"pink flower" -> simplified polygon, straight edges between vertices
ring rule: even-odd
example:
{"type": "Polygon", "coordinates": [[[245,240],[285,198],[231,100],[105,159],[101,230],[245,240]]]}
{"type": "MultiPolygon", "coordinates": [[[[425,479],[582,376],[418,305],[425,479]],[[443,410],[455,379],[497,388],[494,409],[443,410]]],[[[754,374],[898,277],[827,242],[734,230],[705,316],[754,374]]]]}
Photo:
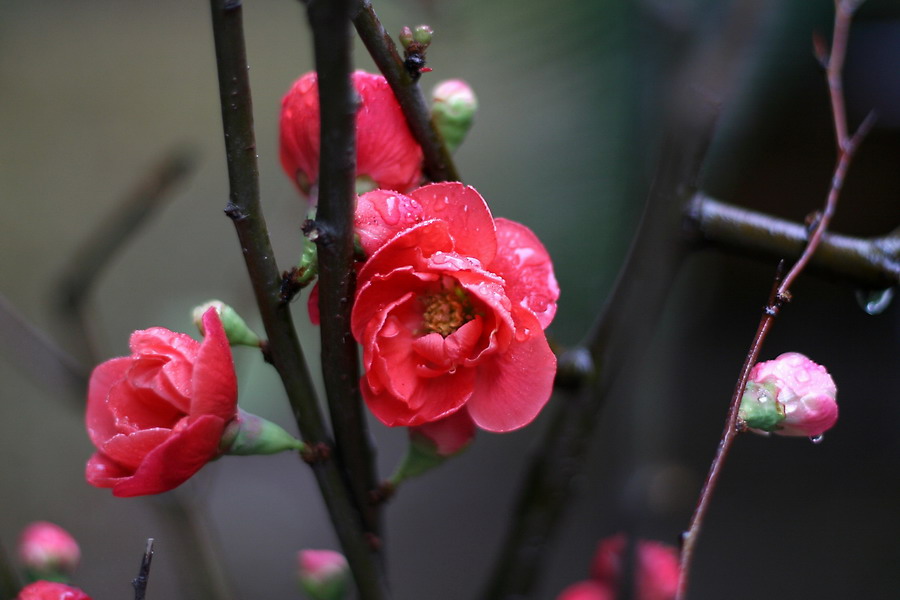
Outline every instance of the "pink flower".
{"type": "Polygon", "coordinates": [[[75,539],[63,528],[50,522],[38,521],[27,526],[20,535],[17,551],[18,556],[22,564],[32,573],[51,578],[55,575],[68,575],[75,571],[80,560],[80,549],[75,539]]]}
{"type": "MultiPolygon", "coordinates": [[[[675,598],[680,571],[678,554],[674,548],[655,541],[641,540],[637,543],[637,561],[635,567],[636,586],[635,590],[636,600],[671,600],[675,598]]],[[[603,540],[599,543],[592,563],[591,574],[594,580],[617,589],[620,584],[623,560],[622,555],[626,548],[626,537],[620,534],[603,540]]]]}
{"type": "MultiPolygon", "coordinates": [[[[352,76],[354,86],[361,100],[356,116],[357,138],[357,175],[369,177],[377,187],[407,191],[421,181],[422,151],[411,134],[399,104],[383,76],[356,71],[352,76]]],[[[320,146],[319,104],[316,72],[310,72],[300,77],[283,98],[280,122],[280,155],[283,168],[304,194],[309,194],[318,177],[320,146]]]]}
{"type": "Polygon", "coordinates": [[[27,586],[20,591],[16,600],[92,600],[85,592],[77,588],[59,583],[46,581],[38,581],[27,586]]]}
{"type": "Polygon", "coordinates": [[[784,353],[773,360],[756,364],[750,372],[748,382],[748,391],[755,386],[759,392],[757,396],[763,397],[767,388],[774,393],[779,417],[784,417],[770,430],[780,435],[797,436],[817,436],[829,429],[836,423],[838,416],[835,383],[824,367],[815,363],[801,353],[784,353]]]}
{"type": "Polygon", "coordinates": [[[563,590],[556,600],[615,600],[615,595],[614,591],[604,584],[590,580],[586,580],[571,585],[563,590]]]}
{"type": "Polygon", "coordinates": [[[298,553],[298,572],[301,585],[308,595],[314,600],[339,600],[345,597],[348,581],[349,569],[347,561],[341,553],[329,550],[303,550],[298,553]]]}
{"type": "Polygon", "coordinates": [[[494,219],[481,196],[472,188],[459,183],[442,183],[425,186],[405,195],[379,189],[359,197],[354,223],[363,249],[369,257],[360,272],[350,325],[355,339],[362,344],[365,373],[361,382],[362,395],[373,413],[388,426],[418,426],[443,419],[465,407],[470,418],[479,428],[499,432],[514,430],[532,422],[549,398],[557,365],[543,332],[554,316],[559,292],[549,256],[535,235],[524,225],[503,219],[494,219]]]}
{"type": "Polygon", "coordinates": [[[213,307],[202,316],[206,336],[201,344],[186,335],[159,328],[137,331],[130,338],[132,356],[112,359],[96,367],[90,379],[86,423],[89,436],[98,450],[87,463],[86,473],[87,481],[96,487],[111,487],[115,496],[133,496],[159,493],[175,488],[220,454],[220,442],[225,427],[237,416],[237,384],[230,348],[218,315],[213,307]]]}
{"type": "Polygon", "coordinates": [[[436,455],[443,458],[447,458],[457,454],[467,447],[475,435],[475,425],[464,408],[445,418],[418,426],[409,428],[410,437],[414,442],[428,444],[436,455]]]}

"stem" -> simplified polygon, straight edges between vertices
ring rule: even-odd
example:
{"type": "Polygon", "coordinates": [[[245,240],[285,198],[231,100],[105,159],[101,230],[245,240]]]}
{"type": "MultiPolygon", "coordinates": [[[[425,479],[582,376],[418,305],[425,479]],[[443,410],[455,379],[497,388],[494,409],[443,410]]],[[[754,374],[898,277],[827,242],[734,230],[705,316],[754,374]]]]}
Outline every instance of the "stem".
{"type": "Polygon", "coordinates": [[[154,538],[148,538],[137,577],[132,581],[132,585],[135,591],[134,596],[134,600],[144,600],[146,594],[146,590],[149,578],[149,574],[154,551],[153,547],[154,543],[154,538]]]}
{"type": "Polygon", "coordinates": [[[560,373],[571,370],[576,373],[569,389],[560,390],[552,402],[558,409],[531,462],[502,548],[484,598],[494,600],[525,599],[533,590],[543,565],[548,564],[545,556],[572,492],[572,481],[581,468],[587,447],[611,388],[622,369],[638,348],[644,347],[653,333],[656,317],[660,312],[687,248],[680,234],[682,207],[693,196],[709,142],[716,113],[704,102],[695,102],[696,112],[671,128],[637,234],[611,295],[584,341],[560,358],[560,373]]]}
{"type": "Polygon", "coordinates": [[[778,276],[745,360],[732,397],[722,436],[688,529],[683,536],[680,574],[676,599],[682,600],[686,597],[696,546],[707,510],[726,459],[738,431],[738,418],[741,398],[751,369],[757,360],[763,344],[784,303],[791,300],[790,287],[812,259],[834,214],[847,170],[858,145],[874,123],[874,114],[869,114],[852,137],[848,137],[841,84],[841,73],[852,14],[861,2],[854,0],[836,0],[836,11],[831,55],[827,62],[827,71],[833,119],[838,138],[838,157],[825,205],[809,237],[807,244],[799,258],[783,279],[778,276]]]}
{"type": "Polygon", "coordinates": [[[242,9],[240,0],[211,0],[211,6],[231,197],[225,212],[233,219],[269,342],[272,361],[282,380],[304,441],[312,448],[322,449],[311,465],[344,552],[353,571],[361,600],[375,600],[389,597],[383,572],[364,534],[361,517],[353,502],[336,460],[326,457],[331,445],[288,306],[280,301],[281,276],[277,267],[260,205],[255,138],[253,128],[252,107],[242,21],[242,9]]]}
{"type": "Polygon", "coordinates": [[[432,182],[449,181],[460,181],[460,177],[441,135],[431,120],[430,113],[422,91],[403,66],[403,62],[392,38],[383,26],[375,13],[370,0],[352,0],[352,21],[360,37],[375,63],[387,80],[399,102],[413,135],[423,149],[425,174],[432,182]]]}
{"type": "MultiPolygon", "coordinates": [[[[697,237],[718,247],[724,247],[744,253],[760,254],[769,257],[798,259],[806,246],[809,232],[806,226],[766,214],[731,205],[697,193],[686,210],[686,218],[697,237]]],[[[859,238],[826,232],[822,235],[818,249],[809,262],[809,267],[825,274],[843,278],[864,289],[877,290],[900,285],[900,230],[887,235],[876,238],[859,238]]]]}
{"type": "Polygon", "coordinates": [[[355,143],[355,119],[357,104],[351,80],[351,32],[348,0],[313,0],[308,3],[308,17],[312,30],[321,109],[320,122],[321,140],[318,203],[315,240],[318,250],[320,329],[323,376],[337,448],[357,504],[364,516],[366,529],[373,534],[378,532],[378,509],[369,500],[369,494],[377,485],[373,454],[359,387],[358,347],[350,332],[350,321],[355,282],[353,270],[356,154],[355,143]]]}
{"type": "Polygon", "coordinates": [[[20,583],[16,571],[9,560],[1,544],[0,545],[0,600],[14,600],[18,595],[20,587],[20,583]]]}
{"type": "Polygon", "coordinates": [[[176,185],[183,181],[192,170],[196,161],[195,151],[187,148],[177,148],[170,151],[144,176],[127,196],[116,204],[117,208],[84,242],[67,263],[59,285],[59,309],[67,323],[67,330],[74,332],[73,345],[81,350],[81,359],[87,363],[97,363],[84,309],[86,300],[109,261],[161,205],[176,185]]]}

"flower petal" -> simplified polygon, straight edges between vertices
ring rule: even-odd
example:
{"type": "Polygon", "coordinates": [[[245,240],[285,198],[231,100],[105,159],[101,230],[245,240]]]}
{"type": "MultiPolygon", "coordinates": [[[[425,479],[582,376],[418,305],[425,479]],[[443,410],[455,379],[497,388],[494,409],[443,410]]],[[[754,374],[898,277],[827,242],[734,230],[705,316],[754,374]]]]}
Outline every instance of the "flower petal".
{"type": "Polygon", "coordinates": [[[421,205],[415,200],[402,194],[387,190],[378,189],[359,196],[354,217],[354,227],[366,256],[370,256],[395,236],[417,223],[425,220],[421,205]]]}
{"type": "Polygon", "coordinates": [[[475,381],[475,370],[461,368],[455,372],[432,378],[419,378],[414,392],[407,403],[389,392],[375,393],[369,386],[364,376],[361,382],[362,395],[372,413],[387,426],[415,426],[434,421],[450,415],[461,407],[470,399],[475,381]]]}
{"type": "Polygon", "coordinates": [[[113,487],[113,495],[120,497],[126,497],[160,493],[173,489],[188,479],[208,462],[218,455],[220,442],[226,423],[221,418],[211,415],[202,415],[181,431],[173,433],[166,441],[147,454],[133,475],[115,480],[113,487]]]}
{"type": "Polygon", "coordinates": [[[453,243],[448,230],[448,225],[442,221],[432,220],[416,224],[393,238],[370,257],[358,274],[358,284],[361,289],[370,278],[378,274],[386,274],[402,267],[412,266],[418,270],[422,270],[425,264],[425,259],[437,252],[452,250],[453,243]]]}
{"type": "Polygon", "coordinates": [[[409,193],[422,207],[425,219],[439,219],[447,222],[450,226],[450,234],[454,241],[454,250],[460,254],[475,258],[485,265],[493,260],[497,251],[497,242],[493,217],[482,196],[473,188],[457,182],[445,182],[423,186],[409,193]]]}
{"type": "Polygon", "coordinates": [[[498,250],[496,256],[487,269],[505,278],[506,284],[506,293],[512,302],[535,313],[543,329],[549,325],[555,314],[560,291],[555,277],[551,260],[546,250],[534,233],[524,225],[499,217],[495,222],[497,229],[498,250]]]}
{"type": "Polygon", "coordinates": [[[120,465],[132,470],[136,469],[147,454],[167,440],[172,434],[172,430],[168,428],[153,428],[140,430],[129,434],[118,434],[108,439],[99,449],[103,454],[120,465]]]}
{"type": "Polygon", "coordinates": [[[130,357],[122,357],[109,360],[97,366],[92,372],[89,383],[86,416],[86,426],[89,437],[97,448],[107,439],[118,433],[115,424],[115,419],[107,404],[107,398],[111,387],[124,378],[132,362],[130,357]]]}
{"type": "Polygon", "coordinates": [[[203,316],[203,326],[206,334],[198,353],[193,376],[193,390],[190,414],[191,421],[202,415],[215,415],[227,423],[237,415],[237,382],[230,347],[218,314],[215,308],[209,308],[203,316]]]}
{"type": "Polygon", "coordinates": [[[556,359],[543,335],[534,335],[523,341],[513,341],[505,353],[496,355],[494,360],[481,362],[477,368],[478,376],[472,396],[467,405],[471,418],[481,429],[497,432],[505,432],[523,427],[534,419],[549,399],[556,371],[556,359]]]}

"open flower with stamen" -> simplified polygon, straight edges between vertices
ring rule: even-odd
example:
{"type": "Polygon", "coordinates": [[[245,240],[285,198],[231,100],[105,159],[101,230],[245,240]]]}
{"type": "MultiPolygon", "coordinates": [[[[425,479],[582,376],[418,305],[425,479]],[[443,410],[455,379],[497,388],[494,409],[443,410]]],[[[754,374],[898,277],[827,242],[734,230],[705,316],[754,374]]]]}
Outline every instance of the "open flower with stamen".
{"type": "Polygon", "coordinates": [[[350,328],[362,346],[365,371],[361,384],[363,396],[372,412],[388,426],[418,426],[444,419],[465,407],[471,420],[482,429],[499,432],[514,430],[531,422],[549,399],[557,363],[543,332],[554,316],[559,293],[550,258],[540,241],[526,226],[504,219],[494,219],[481,196],[472,188],[459,183],[441,183],[422,187],[406,195],[380,190],[359,196],[355,224],[362,248],[369,257],[360,271],[350,328]]]}

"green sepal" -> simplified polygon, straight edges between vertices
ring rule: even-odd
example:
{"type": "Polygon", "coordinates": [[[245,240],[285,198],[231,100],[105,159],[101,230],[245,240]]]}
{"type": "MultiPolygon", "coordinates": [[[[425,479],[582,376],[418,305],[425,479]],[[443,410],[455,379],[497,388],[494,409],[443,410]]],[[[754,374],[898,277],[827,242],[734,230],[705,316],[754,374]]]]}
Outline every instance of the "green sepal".
{"type": "Polygon", "coordinates": [[[260,338],[246,323],[238,313],[230,306],[219,300],[210,300],[196,307],[193,312],[193,319],[201,334],[205,335],[202,325],[202,316],[209,308],[214,307],[217,311],[225,333],[230,345],[243,345],[253,347],[260,347],[260,338]]]}
{"type": "Polygon", "coordinates": [[[237,455],[265,455],[278,453],[284,451],[302,451],[306,447],[303,442],[295,438],[280,426],[266,419],[240,409],[238,417],[227,426],[219,447],[224,454],[237,455]]]}
{"type": "Polygon", "coordinates": [[[407,479],[421,475],[445,462],[446,458],[438,454],[433,442],[426,439],[418,439],[414,436],[410,441],[404,456],[393,475],[389,478],[389,482],[395,486],[407,479]]]}
{"type": "Polygon", "coordinates": [[[774,383],[760,383],[751,381],[746,384],[745,392],[742,397],[739,412],[739,418],[748,428],[767,432],[774,432],[786,418],[783,404],[777,401],[778,391],[774,383]]]}

